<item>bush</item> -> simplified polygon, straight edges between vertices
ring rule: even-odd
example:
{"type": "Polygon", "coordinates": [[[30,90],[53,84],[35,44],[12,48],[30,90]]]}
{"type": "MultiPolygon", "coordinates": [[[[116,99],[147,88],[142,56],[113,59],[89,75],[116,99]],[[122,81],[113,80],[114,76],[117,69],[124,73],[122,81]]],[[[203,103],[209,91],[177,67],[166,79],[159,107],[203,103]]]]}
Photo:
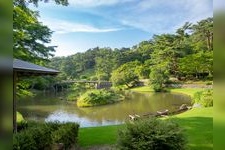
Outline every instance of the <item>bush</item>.
{"type": "Polygon", "coordinates": [[[25,132],[20,132],[16,134],[13,135],[13,150],[37,150],[36,146],[34,145],[36,145],[33,137],[32,136],[29,131],[23,131],[25,132]]]}
{"type": "Polygon", "coordinates": [[[112,91],[101,89],[103,90],[92,90],[88,91],[79,97],[77,101],[77,106],[81,107],[85,107],[101,105],[112,103],[116,101],[119,101],[120,100],[120,96],[114,92],[112,91]]]}
{"type": "Polygon", "coordinates": [[[140,120],[136,121],[133,123],[127,123],[124,129],[119,130],[118,138],[118,142],[117,145],[119,149],[124,150],[181,150],[185,149],[186,145],[186,139],[182,133],[181,129],[179,127],[176,123],[169,120],[158,120],[155,118],[151,118],[153,119],[140,120]]]}
{"type": "Polygon", "coordinates": [[[79,96],[79,93],[75,91],[71,93],[69,93],[66,97],[66,99],[69,101],[76,101],[79,96]]]}
{"type": "Polygon", "coordinates": [[[64,123],[62,124],[58,122],[42,123],[33,122],[29,122],[25,124],[23,124],[23,130],[19,130],[21,131],[13,135],[13,149],[16,150],[33,150],[46,149],[50,149],[53,143],[57,143],[58,142],[62,143],[67,147],[72,146],[70,145],[76,144],[77,140],[78,132],[79,125],[75,123],[64,123]]]}
{"type": "Polygon", "coordinates": [[[31,128],[27,128],[27,129],[20,132],[16,134],[15,135],[13,141],[13,149],[20,150],[34,150],[45,149],[46,147],[50,147],[51,143],[51,130],[47,126],[41,125],[43,126],[38,126],[31,128]]]}
{"type": "Polygon", "coordinates": [[[200,104],[205,107],[209,107],[213,106],[213,91],[212,89],[208,89],[203,91],[197,92],[195,93],[194,96],[192,103],[195,103],[200,104]]]}
{"type": "Polygon", "coordinates": [[[20,122],[17,122],[17,132],[21,132],[19,131],[26,129],[28,126],[27,121],[24,120],[20,122]]]}
{"type": "Polygon", "coordinates": [[[52,133],[52,137],[53,143],[63,143],[65,146],[65,148],[68,148],[77,142],[78,131],[79,125],[77,124],[71,123],[67,123],[65,124],[64,124],[57,130],[52,133]]]}

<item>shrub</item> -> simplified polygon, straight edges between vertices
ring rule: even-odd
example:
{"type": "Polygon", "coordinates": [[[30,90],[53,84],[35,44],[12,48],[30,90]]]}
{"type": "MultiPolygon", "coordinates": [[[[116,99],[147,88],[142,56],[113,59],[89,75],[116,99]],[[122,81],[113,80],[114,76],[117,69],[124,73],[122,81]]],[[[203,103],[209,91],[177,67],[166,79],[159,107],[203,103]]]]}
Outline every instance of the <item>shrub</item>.
{"type": "Polygon", "coordinates": [[[200,104],[205,107],[209,107],[213,106],[213,91],[212,89],[208,89],[203,91],[197,92],[195,93],[194,96],[192,103],[196,103],[200,104]]]}
{"type": "Polygon", "coordinates": [[[20,132],[20,131],[25,129],[29,126],[28,125],[27,121],[23,120],[25,121],[17,122],[17,131],[20,132]]]}
{"type": "Polygon", "coordinates": [[[158,120],[155,118],[150,118],[152,119],[140,120],[136,121],[132,123],[126,123],[126,125],[124,129],[119,130],[118,139],[117,145],[119,149],[124,150],[181,150],[185,149],[186,143],[186,139],[182,133],[182,132],[177,123],[173,122],[169,120],[158,120]]]}
{"type": "Polygon", "coordinates": [[[15,135],[13,139],[13,149],[31,150],[36,150],[43,149],[47,147],[50,147],[51,143],[51,137],[50,128],[47,127],[47,126],[41,125],[43,126],[39,126],[31,128],[27,128],[27,129],[20,132],[16,134],[15,135]]]}
{"type": "Polygon", "coordinates": [[[211,81],[207,82],[206,81],[206,85],[213,85],[213,82],[211,81]]]}
{"type": "Polygon", "coordinates": [[[24,131],[13,135],[13,150],[37,150],[36,145],[34,139],[30,133],[29,131],[24,131]]]}
{"type": "Polygon", "coordinates": [[[75,91],[73,92],[68,94],[66,98],[68,101],[76,101],[79,96],[79,93],[75,91]]]}
{"type": "Polygon", "coordinates": [[[76,143],[78,134],[78,131],[79,125],[74,123],[66,123],[59,127],[60,128],[52,133],[52,137],[53,143],[63,143],[65,146],[65,148],[69,148],[71,146],[76,143]]]}
{"type": "Polygon", "coordinates": [[[78,131],[79,125],[75,123],[64,123],[62,124],[58,122],[42,123],[33,122],[29,122],[23,125],[24,129],[19,132],[15,134],[13,134],[13,149],[16,150],[33,150],[46,149],[50,149],[53,143],[58,143],[58,142],[62,143],[67,147],[73,145],[71,144],[76,144],[77,137],[78,135],[78,131]]]}
{"type": "Polygon", "coordinates": [[[120,100],[120,96],[114,92],[112,91],[101,89],[103,90],[92,90],[88,91],[79,97],[77,101],[77,106],[81,107],[85,107],[101,105],[112,103],[116,101],[120,100]]]}

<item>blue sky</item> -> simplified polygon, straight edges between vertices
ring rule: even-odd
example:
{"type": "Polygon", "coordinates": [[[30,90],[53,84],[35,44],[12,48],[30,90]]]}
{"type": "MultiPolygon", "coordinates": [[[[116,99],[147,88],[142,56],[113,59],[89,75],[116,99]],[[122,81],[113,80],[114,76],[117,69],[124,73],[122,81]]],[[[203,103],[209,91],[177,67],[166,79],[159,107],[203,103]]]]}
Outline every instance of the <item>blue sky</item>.
{"type": "Polygon", "coordinates": [[[131,47],[144,40],[150,40],[153,34],[173,33],[187,21],[193,23],[202,19],[213,16],[213,4],[212,0],[69,0],[70,6],[61,6],[50,2],[48,3],[40,3],[37,8],[30,6],[34,10],[38,10],[40,15],[39,20],[49,27],[50,29],[54,31],[50,45],[54,45],[58,46],[56,49],[55,56],[67,56],[79,52],[83,52],[90,48],[98,47],[109,47],[114,48],[131,47]]]}

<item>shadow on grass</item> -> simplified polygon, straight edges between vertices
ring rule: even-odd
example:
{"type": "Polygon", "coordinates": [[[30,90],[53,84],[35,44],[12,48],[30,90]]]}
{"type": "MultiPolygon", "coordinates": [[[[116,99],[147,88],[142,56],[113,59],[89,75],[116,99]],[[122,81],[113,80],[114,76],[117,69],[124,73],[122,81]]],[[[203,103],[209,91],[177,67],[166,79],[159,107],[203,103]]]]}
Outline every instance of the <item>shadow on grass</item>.
{"type": "Polygon", "coordinates": [[[209,117],[188,117],[186,118],[174,118],[178,123],[184,130],[185,135],[187,136],[188,144],[188,149],[193,150],[212,150],[213,148],[213,118],[209,117]]]}

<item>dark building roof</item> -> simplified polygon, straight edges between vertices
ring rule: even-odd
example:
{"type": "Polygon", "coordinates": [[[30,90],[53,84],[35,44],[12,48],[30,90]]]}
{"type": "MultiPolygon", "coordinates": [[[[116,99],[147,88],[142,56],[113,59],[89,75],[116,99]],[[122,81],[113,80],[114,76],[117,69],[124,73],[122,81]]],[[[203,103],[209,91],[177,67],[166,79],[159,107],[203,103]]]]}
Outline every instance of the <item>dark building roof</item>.
{"type": "Polygon", "coordinates": [[[13,62],[13,71],[14,71],[20,74],[27,75],[56,75],[60,72],[59,71],[49,68],[41,66],[31,63],[21,60],[17,59],[14,59],[13,62]]]}

